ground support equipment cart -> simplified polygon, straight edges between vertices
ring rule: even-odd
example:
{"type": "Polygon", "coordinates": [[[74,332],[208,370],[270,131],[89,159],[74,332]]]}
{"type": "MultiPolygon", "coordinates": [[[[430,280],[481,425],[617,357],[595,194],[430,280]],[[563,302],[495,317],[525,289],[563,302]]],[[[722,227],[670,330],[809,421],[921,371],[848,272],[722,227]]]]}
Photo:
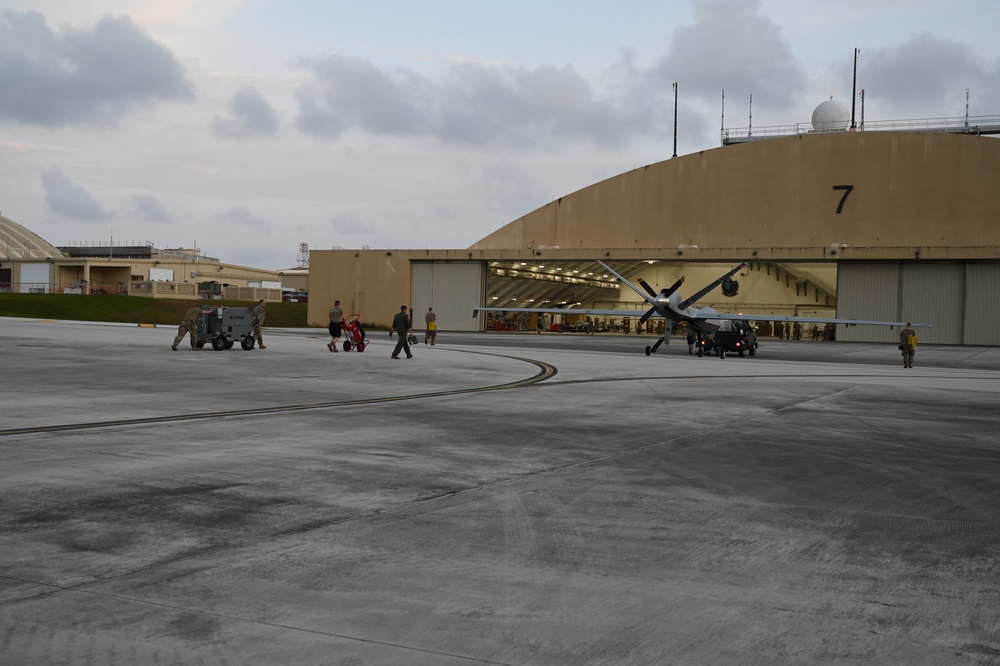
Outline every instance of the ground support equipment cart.
{"type": "Polygon", "coordinates": [[[198,347],[202,347],[206,344],[210,344],[215,350],[219,351],[232,348],[238,341],[244,350],[252,350],[255,343],[253,335],[252,316],[252,310],[248,308],[213,307],[210,314],[203,315],[199,320],[198,333],[198,347]]]}

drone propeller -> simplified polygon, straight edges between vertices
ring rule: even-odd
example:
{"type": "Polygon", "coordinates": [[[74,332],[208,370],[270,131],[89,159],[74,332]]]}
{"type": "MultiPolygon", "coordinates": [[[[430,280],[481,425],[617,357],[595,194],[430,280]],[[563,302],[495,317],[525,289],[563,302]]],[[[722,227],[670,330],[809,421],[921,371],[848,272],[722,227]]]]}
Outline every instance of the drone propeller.
{"type": "Polygon", "coordinates": [[[646,290],[649,295],[655,298],[658,294],[644,279],[638,278],[637,280],[642,287],[646,290]]]}
{"type": "Polygon", "coordinates": [[[725,280],[741,270],[746,266],[746,262],[741,264],[713,282],[686,300],[678,306],[678,310],[684,310],[723,283],[725,280]]]}
{"type": "Polygon", "coordinates": [[[668,297],[671,295],[681,286],[686,277],[682,276],[670,287],[662,290],[663,296],[668,297]]]}
{"type": "MultiPolygon", "coordinates": [[[[682,275],[671,287],[662,289],[659,295],[641,278],[638,278],[638,282],[642,285],[649,294],[655,297],[669,298],[684,282],[684,277],[682,275]]],[[[656,313],[656,308],[652,307],[639,320],[640,325],[645,323],[650,317],[656,313]]]]}

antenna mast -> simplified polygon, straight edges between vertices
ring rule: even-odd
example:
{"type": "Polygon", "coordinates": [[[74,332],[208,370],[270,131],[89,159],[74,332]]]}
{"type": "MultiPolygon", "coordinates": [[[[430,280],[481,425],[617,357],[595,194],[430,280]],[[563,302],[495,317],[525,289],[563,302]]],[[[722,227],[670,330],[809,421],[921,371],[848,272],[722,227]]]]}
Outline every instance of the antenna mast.
{"type": "Polygon", "coordinates": [[[859,127],[860,131],[864,129],[865,109],[865,93],[864,89],[859,90],[859,94],[861,101],[861,121],[859,127]]]}
{"type": "Polygon", "coordinates": [[[673,82],[674,98],[674,132],[673,153],[673,157],[677,158],[677,129],[678,107],[678,82],[673,82]]]}
{"type": "Polygon", "coordinates": [[[855,47],[854,54],[854,69],[852,87],[852,98],[851,121],[851,129],[856,129],[855,116],[855,105],[857,94],[857,61],[860,50],[855,47]]]}
{"type": "Polygon", "coordinates": [[[722,88],[722,97],[721,120],[721,125],[720,129],[724,145],[725,133],[725,92],[722,88]]]}

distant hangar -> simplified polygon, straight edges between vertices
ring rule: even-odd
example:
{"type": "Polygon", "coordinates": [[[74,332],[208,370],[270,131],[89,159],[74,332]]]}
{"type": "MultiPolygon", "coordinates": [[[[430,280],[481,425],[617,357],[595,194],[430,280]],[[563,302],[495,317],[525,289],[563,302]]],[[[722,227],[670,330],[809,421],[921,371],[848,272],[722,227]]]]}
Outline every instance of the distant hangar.
{"type": "Polygon", "coordinates": [[[103,242],[56,247],[12,219],[0,215],[0,293],[37,293],[116,294],[160,298],[201,299],[226,297],[254,301],[260,299],[281,300],[281,272],[234,265],[203,255],[198,248],[159,249],[148,243],[103,242]]]}
{"type": "MultiPolygon", "coordinates": [[[[693,284],[704,283],[722,267],[748,261],[737,296],[709,295],[704,303],[725,311],[764,311],[782,314],[822,312],[844,318],[913,320],[934,324],[920,336],[924,343],[1000,345],[1000,141],[968,132],[846,130],[803,133],[728,145],[637,168],[562,197],[506,225],[466,249],[414,250],[400,249],[311,251],[309,323],[326,326],[329,305],[339,298],[347,311],[362,313],[365,322],[388,323],[401,304],[410,305],[419,326],[428,307],[435,307],[442,330],[483,330],[485,321],[471,318],[472,303],[516,307],[638,307],[637,297],[604,274],[594,260],[608,261],[628,277],[641,276],[654,286],[665,286],[684,273],[693,284]]],[[[898,333],[878,327],[855,327],[839,331],[839,339],[890,343],[898,333]]]]}

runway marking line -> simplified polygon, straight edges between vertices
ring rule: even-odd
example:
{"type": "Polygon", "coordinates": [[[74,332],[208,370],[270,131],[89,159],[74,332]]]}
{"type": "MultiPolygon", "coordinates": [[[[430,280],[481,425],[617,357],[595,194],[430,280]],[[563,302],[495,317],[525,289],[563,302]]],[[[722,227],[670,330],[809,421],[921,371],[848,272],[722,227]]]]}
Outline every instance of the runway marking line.
{"type": "Polygon", "coordinates": [[[528,378],[497,385],[374,398],[369,398],[308,404],[196,413],[175,415],[56,425],[46,425],[0,430],[0,437],[29,434],[60,432],[90,429],[164,423],[214,418],[269,414],[338,407],[374,404],[514,389],[530,386],[549,379],[558,373],[556,367],[543,361],[506,355],[462,350],[454,350],[464,353],[492,356],[525,362],[540,368],[536,374],[528,378]]]}
{"type": "MultiPolygon", "coordinates": [[[[555,366],[540,360],[501,354],[455,349],[456,352],[504,358],[532,364],[539,368],[539,372],[528,378],[498,385],[411,394],[396,396],[247,409],[197,413],[57,425],[44,425],[0,430],[0,437],[139,425],[145,425],[225,417],[233,417],[281,413],[329,408],[366,405],[524,388],[537,385],[555,376],[558,372],[555,366]]],[[[550,382],[546,386],[560,386],[589,383],[635,381],[722,379],[727,377],[718,375],[648,375],[644,376],[578,379],[550,382]]],[[[783,374],[769,375],[732,375],[727,378],[762,379],[813,379],[817,378],[846,379],[874,376],[831,373],[820,375],[783,374]]],[[[976,377],[954,376],[949,379],[980,379],[976,377]]]]}

